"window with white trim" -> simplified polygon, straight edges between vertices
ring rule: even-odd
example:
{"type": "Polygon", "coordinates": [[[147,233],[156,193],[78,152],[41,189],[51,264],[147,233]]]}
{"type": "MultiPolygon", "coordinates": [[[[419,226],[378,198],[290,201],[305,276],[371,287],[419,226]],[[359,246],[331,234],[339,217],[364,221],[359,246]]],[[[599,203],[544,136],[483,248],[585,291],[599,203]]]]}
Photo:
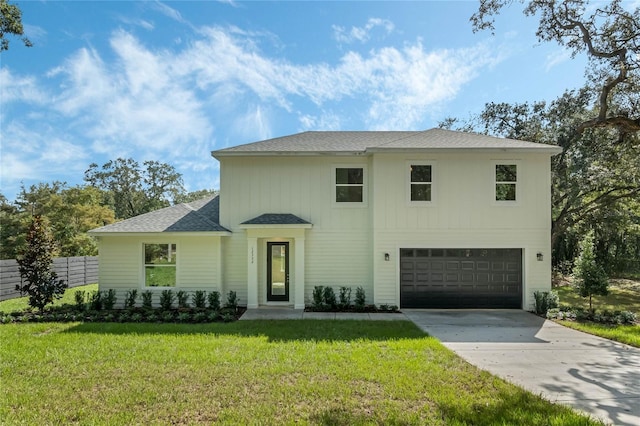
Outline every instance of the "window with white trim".
{"type": "Polygon", "coordinates": [[[409,198],[410,202],[414,203],[427,202],[432,202],[432,197],[433,169],[431,164],[409,163],[409,181],[410,179],[409,198]]]}
{"type": "Polygon", "coordinates": [[[176,268],[177,262],[177,245],[174,243],[145,243],[143,248],[144,254],[144,283],[145,287],[175,287],[177,280],[176,268]]]}
{"type": "Polygon", "coordinates": [[[517,197],[517,189],[518,177],[517,164],[495,164],[495,201],[516,201],[517,197]]]}
{"type": "Polygon", "coordinates": [[[365,199],[364,184],[365,175],[363,167],[339,167],[335,166],[335,203],[363,203],[365,199]]]}

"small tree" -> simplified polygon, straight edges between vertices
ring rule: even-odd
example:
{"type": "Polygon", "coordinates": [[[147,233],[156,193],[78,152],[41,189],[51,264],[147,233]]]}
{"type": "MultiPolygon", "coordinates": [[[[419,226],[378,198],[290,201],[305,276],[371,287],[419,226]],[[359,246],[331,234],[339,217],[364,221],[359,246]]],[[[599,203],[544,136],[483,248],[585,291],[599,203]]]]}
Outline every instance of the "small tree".
{"type": "Polygon", "coordinates": [[[576,279],[576,288],[581,297],[589,297],[589,302],[590,310],[592,310],[592,296],[597,295],[608,295],[608,278],[602,266],[597,263],[594,248],[594,236],[593,231],[589,231],[581,241],[579,246],[580,250],[580,254],[576,260],[574,268],[574,276],[576,279]]]}
{"type": "Polygon", "coordinates": [[[34,216],[30,225],[26,238],[26,248],[17,261],[22,281],[16,288],[22,294],[28,294],[30,306],[38,309],[42,312],[47,304],[52,303],[54,299],[60,299],[68,285],[63,280],[59,280],[56,273],[52,269],[54,243],[40,216],[34,216]]]}

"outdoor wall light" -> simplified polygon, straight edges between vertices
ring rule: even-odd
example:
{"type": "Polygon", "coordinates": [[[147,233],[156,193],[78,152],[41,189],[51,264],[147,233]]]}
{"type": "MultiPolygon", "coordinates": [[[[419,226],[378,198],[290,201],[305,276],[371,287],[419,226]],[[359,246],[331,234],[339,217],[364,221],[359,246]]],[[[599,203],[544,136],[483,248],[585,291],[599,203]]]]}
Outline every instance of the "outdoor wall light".
{"type": "Polygon", "coordinates": [[[390,255],[389,253],[385,253],[384,255],[384,259],[385,261],[389,261],[390,259],[390,255]]]}
{"type": "Polygon", "coordinates": [[[543,254],[544,253],[538,252],[536,256],[537,256],[537,260],[539,261],[543,261],[543,254]]]}

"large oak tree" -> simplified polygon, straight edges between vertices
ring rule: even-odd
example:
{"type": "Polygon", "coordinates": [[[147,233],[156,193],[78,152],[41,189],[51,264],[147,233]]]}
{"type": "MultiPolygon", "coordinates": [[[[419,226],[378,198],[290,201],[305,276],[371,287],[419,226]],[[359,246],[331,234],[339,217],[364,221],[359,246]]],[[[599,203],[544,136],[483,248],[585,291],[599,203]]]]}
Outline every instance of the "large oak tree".
{"type": "Polygon", "coordinates": [[[525,14],[539,18],[539,25],[536,33],[539,40],[545,42],[553,41],[570,50],[574,56],[585,52],[589,60],[589,65],[585,73],[590,86],[597,94],[596,107],[575,126],[578,133],[595,128],[606,128],[615,129],[619,140],[623,141],[630,134],[640,131],[640,8],[630,9],[634,3],[624,3],[619,0],[608,2],[593,2],[581,0],[566,0],[562,1],[546,0],[480,0],[479,10],[470,18],[475,31],[495,28],[495,17],[503,8],[516,3],[523,4],[525,14]]]}

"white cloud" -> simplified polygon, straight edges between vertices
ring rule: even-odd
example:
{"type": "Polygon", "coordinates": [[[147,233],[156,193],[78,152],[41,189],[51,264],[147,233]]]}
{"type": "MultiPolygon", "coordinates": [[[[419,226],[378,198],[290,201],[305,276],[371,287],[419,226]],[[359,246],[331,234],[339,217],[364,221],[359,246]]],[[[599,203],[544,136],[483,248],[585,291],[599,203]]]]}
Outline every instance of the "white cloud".
{"type": "Polygon", "coordinates": [[[164,15],[177,22],[184,24],[190,25],[188,21],[183,17],[179,11],[159,1],[155,1],[152,5],[153,8],[158,11],[164,15]]]}
{"type": "Polygon", "coordinates": [[[98,150],[104,144],[111,151],[124,151],[119,145],[132,145],[150,153],[155,152],[181,153],[186,143],[201,143],[210,136],[211,126],[193,92],[179,79],[172,75],[171,58],[167,52],[150,52],[131,35],[123,31],[116,31],[111,40],[111,46],[118,58],[113,64],[105,64],[97,52],[87,49],[81,50],[52,74],[66,77],[63,90],[56,103],[61,113],[77,118],[98,150]]]}
{"type": "Polygon", "coordinates": [[[547,55],[545,65],[545,71],[548,72],[554,67],[571,59],[571,52],[566,49],[558,49],[547,55]]]}
{"type": "Polygon", "coordinates": [[[57,130],[46,124],[37,124],[27,127],[19,123],[11,122],[3,125],[2,144],[2,155],[0,159],[0,178],[3,190],[9,193],[17,191],[20,181],[27,180],[39,181],[46,180],[52,174],[60,176],[59,180],[64,180],[73,176],[82,175],[87,165],[88,152],[84,147],[69,140],[57,130]]]}
{"type": "Polygon", "coordinates": [[[349,30],[343,27],[334,25],[333,27],[334,33],[334,38],[340,43],[344,43],[348,44],[357,41],[364,43],[370,40],[372,31],[377,28],[381,28],[384,32],[386,36],[394,31],[394,24],[389,20],[377,18],[370,18],[363,27],[353,27],[349,30]]]}
{"type": "MultiPolygon", "coordinates": [[[[228,93],[233,95],[228,102],[233,103],[243,96],[249,98],[256,96],[264,103],[273,104],[293,113],[295,101],[301,99],[309,100],[319,107],[348,98],[367,103],[369,107],[367,122],[370,127],[411,128],[422,119],[430,106],[453,98],[463,86],[475,77],[481,68],[494,65],[500,59],[485,45],[481,44],[465,49],[426,51],[420,41],[406,45],[402,48],[389,47],[371,51],[365,56],[355,52],[347,52],[335,66],[324,63],[298,65],[282,60],[269,58],[257,49],[256,44],[252,38],[233,35],[221,28],[215,27],[202,32],[207,38],[198,41],[189,49],[182,53],[176,62],[181,76],[194,79],[202,90],[211,91],[218,96],[228,93]]],[[[312,123],[307,119],[303,119],[302,125],[312,123]]]]}
{"type": "Polygon", "coordinates": [[[320,131],[336,131],[341,129],[341,117],[333,111],[323,111],[318,115],[313,115],[305,114],[299,116],[299,121],[301,125],[301,131],[313,130],[320,131]]]}
{"type": "MultiPolygon", "coordinates": [[[[16,119],[23,124],[10,127],[4,124],[14,118],[1,116],[3,127],[2,179],[18,182],[23,178],[45,176],[43,171],[55,167],[64,175],[73,172],[81,176],[88,162],[101,158],[134,157],[139,160],[154,159],[171,163],[194,175],[196,170],[209,173],[215,165],[208,152],[217,148],[215,126],[223,127],[231,132],[220,144],[232,144],[270,138],[282,115],[295,115],[302,130],[338,130],[343,127],[404,130],[417,128],[434,109],[452,98],[481,71],[502,59],[488,45],[480,44],[463,49],[428,51],[420,40],[397,47],[373,49],[366,53],[347,52],[335,63],[296,63],[264,53],[259,47],[265,37],[273,42],[272,35],[247,32],[237,28],[209,27],[198,29],[198,40],[173,48],[151,49],[127,31],[119,30],[112,34],[109,43],[115,59],[106,61],[107,56],[93,48],[81,48],[46,75],[52,93],[44,93],[36,77],[14,75],[6,68],[0,69],[2,104],[15,101],[39,103],[37,114],[16,119]],[[8,149],[7,141],[17,148],[8,149]]],[[[369,21],[369,30],[386,24],[382,22],[369,21]]]]}
{"type": "Polygon", "coordinates": [[[31,76],[15,76],[8,68],[4,67],[0,69],[0,96],[3,105],[13,102],[23,102],[39,104],[45,102],[47,98],[46,94],[39,86],[35,77],[31,76]]]}

